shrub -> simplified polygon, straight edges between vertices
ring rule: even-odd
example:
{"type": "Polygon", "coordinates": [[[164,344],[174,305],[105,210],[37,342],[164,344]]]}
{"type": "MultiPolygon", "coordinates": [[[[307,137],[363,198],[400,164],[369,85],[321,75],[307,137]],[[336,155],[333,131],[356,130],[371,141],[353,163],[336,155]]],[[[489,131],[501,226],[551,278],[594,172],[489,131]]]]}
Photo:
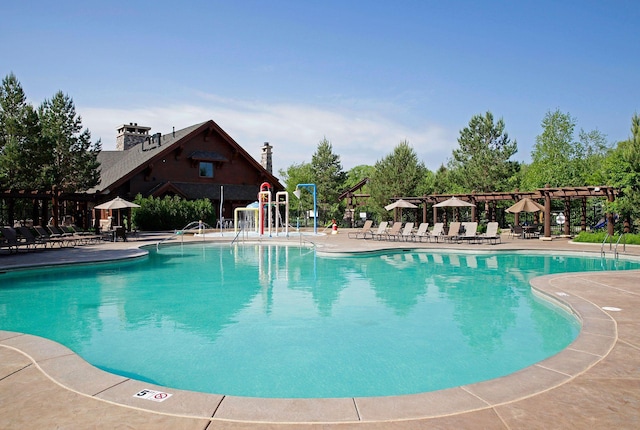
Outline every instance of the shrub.
{"type": "MultiPolygon", "coordinates": [[[[582,231],[574,238],[574,242],[591,243],[602,243],[607,235],[606,231],[602,230],[595,232],[588,232],[582,231]]],[[[640,235],[636,234],[626,234],[624,239],[620,243],[640,245],[640,235]]],[[[616,233],[612,238],[608,239],[607,244],[610,240],[612,243],[616,243],[619,238],[619,234],[616,233]]]]}
{"type": "Polygon", "coordinates": [[[210,200],[206,199],[192,200],[185,200],[177,196],[166,196],[163,198],[156,198],[152,197],[144,198],[139,194],[134,201],[141,207],[134,210],[132,216],[133,225],[142,230],[172,230],[181,229],[190,222],[201,220],[211,225],[215,225],[215,214],[213,206],[210,200]]]}

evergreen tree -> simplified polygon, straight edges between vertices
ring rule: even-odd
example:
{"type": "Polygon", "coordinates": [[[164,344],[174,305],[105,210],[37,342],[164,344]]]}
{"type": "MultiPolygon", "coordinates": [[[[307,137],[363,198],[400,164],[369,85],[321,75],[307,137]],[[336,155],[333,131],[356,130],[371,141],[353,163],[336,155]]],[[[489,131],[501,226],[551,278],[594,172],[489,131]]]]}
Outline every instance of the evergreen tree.
{"type": "Polygon", "coordinates": [[[316,152],[312,155],[311,168],[316,186],[318,205],[321,212],[319,215],[320,219],[325,223],[332,218],[341,219],[340,203],[338,197],[342,191],[346,177],[346,173],[343,170],[339,155],[333,153],[332,144],[325,138],[318,144],[316,152]]]}
{"type": "Polygon", "coordinates": [[[0,89],[0,185],[4,188],[31,189],[41,189],[43,184],[42,170],[38,168],[46,165],[48,161],[47,152],[43,147],[39,119],[35,110],[27,101],[22,87],[13,73],[3,79],[0,89]]]}
{"type": "Polygon", "coordinates": [[[505,124],[501,118],[496,123],[490,111],[483,115],[474,115],[469,122],[469,126],[461,130],[458,140],[459,148],[453,151],[453,157],[449,163],[449,171],[451,175],[451,180],[457,184],[462,191],[469,192],[487,192],[504,191],[508,185],[508,179],[513,175],[512,166],[509,160],[517,151],[517,142],[510,140],[505,130],[505,124]]]}
{"type": "Polygon", "coordinates": [[[414,196],[421,194],[421,188],[425,183],[425,177],[429,173],[423,162],[419,161],[416,153],[406,140],[395,147],[392,153],[376,163],[374,172],[369,183],[371,194],[371,202],[370,207],[383,219],[389,219],[390,215],[383,207],[390,203],[390,198],[414,196]]]}
{"type": "Polygon", "coordinates": [[[607,184],[619,188],[621,192],[613,203],[609,204],[608,211],[619,214],[625,222],[625,229],[633,229],[637,230],[638,225],[633,225],[632,220],[636,220],[640,219],[640,117],[636,113],[632,119],[631,134],[630,138],[625,141],[619,142],[616,148],[610,152],[609,156],[604,161],[603,166],[603,170],[606,174],[607,184]]]}
{"type": "Polygon", "coordinates": [[[44,100],[39,109],[39,115],[41,123],[43,140],[48,147],[50,162],[43,169],[45,187],[53,191],[52,200],[53,221],[56,225],[58,221],[58,200],[60,192],[79,192],[84,191],[98,184],[100,179],[99,164],[97,157],[101,149],[101,144],[99,140],[95,143],[91,143],[91,135],[88,129],[82,129],[81,117],[76,114],[75,107],[72,99],[60,91],[55,94],[51,100],[44,100]]]}
{"type": "Polygon", "coordinates": [[[77,115],[73,101],[70,97],[58,91],[51,100],[45,100],[40,107],[39,111],[42,128],[42,134],[51,154],[51,163],[45,168],[45,176],[48,184],[51,188],[56,187],[59,191],[74,192],[83,191],[96,185],[99,181],[99,164],[97,160],[97,156],[101,149],[101,142],[91,143],[91,135],[88,129],[82,129],[81,117],[77,115]]]}

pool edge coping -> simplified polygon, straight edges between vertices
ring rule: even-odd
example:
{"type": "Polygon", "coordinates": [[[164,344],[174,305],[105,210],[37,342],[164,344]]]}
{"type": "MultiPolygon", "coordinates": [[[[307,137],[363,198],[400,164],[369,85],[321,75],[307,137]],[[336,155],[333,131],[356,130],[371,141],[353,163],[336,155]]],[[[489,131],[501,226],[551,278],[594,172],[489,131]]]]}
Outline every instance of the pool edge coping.
{"type": "Polygon", "coordinates": [[[319,423],[330,424],[418,420],[443,417],[493,408],[525,399],[561,386],[592,368],[610,353],[618,339],[616,320],[595,304],[586,299],[555,286],[554,280],[585,277],[594,272],[576,272],[540,276],[531,280],[530,285],[534,293],[572,312],[578,317],[582,325],[580,332],[572,344],[556,355],[507,376],[472,384],[431,392],[400,396],[326,399],[271,399],[228,396],[193,392],[158,386],[107,373],[91,365],[62,345],[48,339],[26,334],[0,330],[0,346],[17,351],[29,359],[36,368],[49,379],[63,388],[87,397],[122,407],[136,409],[158,414],[215,421],[288,424],[319,423]],[[105,373],[124,380],[96,394],[88,393],[77,385],[60,382],[74,369],[43,369],[54,361],[72,355],[78,358],[89,371],[82,379],[103,378],[105,373]],[[135,389],[141,386],[160,391],[169,392],[179,397],[188,397],[200,406],[200,411],[195,411],[183,403],[177,408],[170,407],[171,403],[133,404],[135,389]],[[130,393],[126,396],[109,397],[110,390],[132,380],[130,393]],[[41,350],[52,349],[51,343],[67,351],[58,355],[37,359],[41,350]],[[34,340],[33,345],[21,348],[11,345],[10,339],[20,338],[34,340]],[[201,403],[209,404],[207,413],[203,414],[201,403]],[[577,361],[581,364],[574,369],[566,368],[577,361]]]}

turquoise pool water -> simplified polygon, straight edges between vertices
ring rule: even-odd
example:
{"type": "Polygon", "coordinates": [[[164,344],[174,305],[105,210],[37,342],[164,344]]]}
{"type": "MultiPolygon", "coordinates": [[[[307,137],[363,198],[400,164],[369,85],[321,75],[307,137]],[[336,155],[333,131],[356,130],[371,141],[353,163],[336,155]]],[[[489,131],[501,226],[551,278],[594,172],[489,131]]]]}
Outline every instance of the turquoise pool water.
{"type": "Polygon", "coordinates": [[[528,281],[539,273],[640,268],[636,262],[558,256],[499,253],[478,255],[403,251],[344,257],[317,256],[314,250],[292,246],[258,245],[165,246],[139,261],[27,271],[0,275],[0,329],[39,335],[63,343],[91,363],[108,371],[173,388],[241,396],[274,397],[338,397],[398,395],[436,390],[498,377],[516,371],[561,351],[576,337],[580,327],[573,317],[531,294],[528,281]]]}

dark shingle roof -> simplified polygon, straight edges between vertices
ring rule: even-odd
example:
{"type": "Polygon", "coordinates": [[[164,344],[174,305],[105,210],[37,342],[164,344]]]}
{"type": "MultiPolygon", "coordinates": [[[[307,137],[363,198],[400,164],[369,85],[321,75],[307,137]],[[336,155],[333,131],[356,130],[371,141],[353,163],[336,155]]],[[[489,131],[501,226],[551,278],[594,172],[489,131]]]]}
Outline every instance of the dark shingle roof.
{"type": "Polygon", "coordinates": [[[151,146],[147,143],[139,144],[128,150],[124,151],[101,151],[98,155],[98,160],[101,165],[101,179],[99,184],[86,191],[90,193],[102,192],[108,189],[115,183],[135,170],[161,152],[169,146],[186,136],[207,122],[203,122],[162,136],[160,140],[160,145],[151,146]]]}

